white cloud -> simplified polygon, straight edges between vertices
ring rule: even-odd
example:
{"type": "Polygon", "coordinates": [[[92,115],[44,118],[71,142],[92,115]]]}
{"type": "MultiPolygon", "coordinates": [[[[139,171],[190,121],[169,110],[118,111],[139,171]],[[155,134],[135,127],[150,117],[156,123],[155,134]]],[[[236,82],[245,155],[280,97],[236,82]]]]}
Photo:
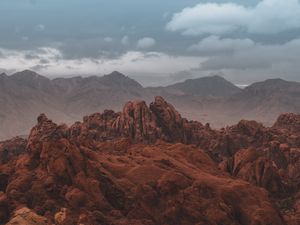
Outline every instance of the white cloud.
{"type": "MultiPolygon", "coordinates": [[[[26,69],[33,69],[40,73],[50,77],[98,74],[106,74],[112,71],[117,70],[129,75],[133,74],[136,78],[152,74],[151,77],[156,77],[151,84],[159,85],[164,80],[169,83],[173,81],[164,79],[170,74],[193,70],[194,77],[208,75],[212,72],[222,72],[232,80],[241,83],[248,83],[255,80],[264,79],[271,77],[279,77],[289,79],[299,80],[300,63],[299,65],[300,39],[296,39],[283,44],[273,44],[265,45],[253,42],[249,39],[238,39],[220,38],[216,36],[212,36],[204,39],[195,46],[194,50],[199,51],[198,56],[172,56],[165,53],[159,52],[130,51],[117,57],[113,58],[106,56],[76,59],[72,58],[65,58],[63,53],[55,47],[45,47],[30,51],[20,50],[16,50],[0,49],[1,60],[0,61],[0,68],[7,71],[20,71],[26,69]]],[[[142,78],[137,80],[142,82],[142,78]]]]}
{"type": "Polygon", "coordinates": [[[246,50],[252,47],[254,47],[255,43],[250,39],[235,39],[227,38],[221,39],[220,37],[216,36],[208,36],[210,37],[205,38],[198,43],[189,47],[190,52],[191,51],[196,51],[200,53],[205,55],[216,54],[233,52],[239,50],[246,50]]]}
{"type": "Polygon", "coordinates": [[[131,51],[113,59],[104,57],[96,58],[70,59],[64,59],[62,54],[58,49],[46,47],[44,48],[40,48],[34,51],[19,51],[3,49],[0,49],[0,53],[4,56],[0,61],[0,68],[10,71],[20,71],[26,69],[33,69],[40,73],[53,77],[68,75],[79,75],[102,74],[106,74],[112,71],[117,70],[129,75],[132,73],[135,74],[160,74],[158,75],[173,73],[192,68],[199,67],[200,63],[204,61],[204,58],[199,57],[177,56],[172,56],[158,52],[145,52],[131,51]]]}
{"type": "Polygon", "coordinates": [[[208,34],[219,35],[229,33],[235,31],[245,31],[250,33],[267,34],[275,34],[284,31],[300,28],[300,4],[298,0],[263,0],[254,7],[245,7],[245,6],[232,3],[216,4],[218,3],[201,3],[193,7],[183,9],[181,12],[175,14],[172,19],[167,25],[166,28],[171,31],[180,31],[186,35],[199,35],[208,34]]]}
{"type": "Polygon", "coordinates": [[[156,43],[155,39],[149,37],[145,37],[143,38],[139,40],[138,39],[137,47],[143,49],[147,49],[153,47],[156,43]]]}
{"type": "Polygon", "coordinates": [[[122,45],[126,46],[129,45],[130,41],[129,42],[129,37],[128,36],[124,36],[121,40],[122,45]]]}

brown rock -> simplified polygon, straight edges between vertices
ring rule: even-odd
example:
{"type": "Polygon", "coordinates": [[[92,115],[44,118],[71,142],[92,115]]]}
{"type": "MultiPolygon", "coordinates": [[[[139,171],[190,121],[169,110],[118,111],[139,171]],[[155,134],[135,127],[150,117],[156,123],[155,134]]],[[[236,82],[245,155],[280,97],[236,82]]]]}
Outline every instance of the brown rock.
{"type": "Polygon", "coordinates": [[[23,208],[21,208],[15,211],[12,217],[8,223],[5,224],[8,225],[51,225],[50,221],[49,223],[47,219],[47,218],[40,216],[35,213],[29,209],[25,207],[23,208]]]}
{"type": "Polygon", "coordinates": [[[85,204],[86,198],[86,194],[78,189],[76,188],[74,188],[66,193],[65,197],[70,206],[74,208],[78,209],[83,205],[85,204]]]}
{"type": "Polygon", "coordinates": [[[134,101],[127,103],[121,113],[116,113],[110,110],[85,117],[83,122],[77,122],[69,128],[65,125],[57,125],[42,114],[38,119],[38,123],[31,131],[28,140],[15,139],[0,143],[0,219],[12,222],[17,217],[19,222],[25,219],[21,216],[25,214],[28,221],[35,217],[39,220],[64,225],[81,224],[179,224],[189,225],[196,224],[296,224],[299,213],[299,199],[297,195],[300,183],[299,179],[300,169],[299,133],[280,127],[266,128],[254,121],[242,121],[237,125],[217,131],[196,121],[189,121],[181,117],[174,107],[158,96],[149,108],[144,101],[134,101]],[[12,214],[25,206],[27,207],[16,216],[12,214]]]}

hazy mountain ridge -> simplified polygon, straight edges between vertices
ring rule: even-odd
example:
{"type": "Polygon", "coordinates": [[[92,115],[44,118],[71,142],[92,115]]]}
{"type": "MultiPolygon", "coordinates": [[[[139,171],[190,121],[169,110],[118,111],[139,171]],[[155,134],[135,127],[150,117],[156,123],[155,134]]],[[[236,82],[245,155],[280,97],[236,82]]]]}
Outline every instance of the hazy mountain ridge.
{"type": "Polygon", "coordinates": [[[49,79],[32,71],[26,70],[12,75],[0,74],[0,124],[2,128],[0,132],[0,140],[18,135],[27,134],[37,115],[44,112],[56,121],[63,121],[69,123],[79,120],[85,115],[110,109],[119,111],[124,103],[132,99],[143,99],[149,102],[155,96],[162,96],[176,107],[185,117],[203,122],[209,122],[215,127],[221,127],[235,123],[241,119],[254,119],[268,124],[272,123],[279,114],[287,112],[300,113],[300,83],[290,82],[279,79],[268,80],[264,82],[255,83],[244,89],[239,88],[223,78],[218,76],[207,77],[189,80],[164,87],[145,88],[136,81],[116,71],[108,75],[103,76],[79,77],[49,79]]]}
{"type": "Polygon", "coordinates": [[[0,101],[1,105],[0,114],[0,119],[1,127],[5,127],[0,132],[0,139],[28,133],[30,127],[34,122],[34,117],[42,112],[46,112],[58,121],[65,121],[70,123],[80,119],[83,115],[108,108],[118,109],[122,104],[132,98],[144,97],[141,94],[142,86],[137,82],[119,73],[114,72],[110,75],[99,77],[95,76],[84,78],[80,77],[68,78],[59,78],[51,80],[32,71],[26,70],[9,76],[3,74],[0,78],[0,101]]]}
{"type": "Polygon", "coordinates": [[[166,89],[170,89],[181,90],[183,94],[187,94],[199,96],[204,97],[228,97],[240,92],[242,90],[236,86],[223,78],[224,77],[216,76],[212,76],[210,77],[206,77],[194,79],[189,79],[183,82],[174,84],[166,87],[166,89]]]}
{"type": "Polygon", "coordinates": [[[229,98],[225,103],[235,108],[237,112],[239,112],[242,117],[253,119],[257,119],[266,122],[269,126],[279,114],[288,112],[292,112],[299,113],[300,111],[300,83],[287,81],[280,79],[272,79],[262,82],[258,82],[251,85],[247,87],[240,93],[234,95],[229,98]]]}

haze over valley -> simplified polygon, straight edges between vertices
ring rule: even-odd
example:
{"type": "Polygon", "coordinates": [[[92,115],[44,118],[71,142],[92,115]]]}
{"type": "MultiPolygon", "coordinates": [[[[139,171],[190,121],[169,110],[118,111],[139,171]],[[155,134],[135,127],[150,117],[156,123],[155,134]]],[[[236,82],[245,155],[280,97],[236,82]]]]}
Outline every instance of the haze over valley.
{"type": "Polygon", "coordinates": [[[26,70],[11,75],[1,74],[0,81],[1,90],[0,129],[1,139],[10,138],[17,135],[28,135],[30,128],[34,125],[36,116],[44,112],[57,122],[65,122],[69,124],[81,120],[83,116],[98,112],[102,112],[106,109],[121,111],[124,104],[128,101],[135,99],[151,102],[155,96],[161,96],[173,104],[184,117],[204,123],[210,123],[213,128],[220,128],[237,123],[240,119],[256,120],[268,126],[272,125],[280,114],[288,112],[300,113],[300,84],[296,82],[291,82],[280,79],[272,79],[261,82],[254,83],[243,89],[239,88],[223,78],[219,76],[204,77],[196,79],[190,79],[186,81],[163,87],[144,87],[136,81],[116,71],[104,76],[78,77],[49,79],[32,71],[26,70]]]}

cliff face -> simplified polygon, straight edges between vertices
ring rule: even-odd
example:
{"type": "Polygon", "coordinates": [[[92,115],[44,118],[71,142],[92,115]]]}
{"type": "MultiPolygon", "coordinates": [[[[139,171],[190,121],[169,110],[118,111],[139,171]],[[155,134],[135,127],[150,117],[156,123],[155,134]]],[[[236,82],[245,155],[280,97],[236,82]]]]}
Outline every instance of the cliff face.
{"type": "Polygon", "coordinates": [[[69,127],[65,125],[57,125],[43,114],[38,117],[37,125],[33,127],[27,140],[17,138],[0,143],[0,224],[50,224],[65,225],[84,224],[88,225],[101,224],[187,224],[300,224],[300,193],[298,192],[300,184],[300,130],[287,128],[300,118],[297,114],[288,120],[280,118],[273,127],[267,128],[254,121],[242,121],[238,124],[219,131],[213,130],[207,125],[183,119],[174,107],[158,96],[149,107],[142,101],[128,102],[120,114],[109,110],[89,116],[69,127]]]}
{"type": "Polygon", "coordinates": [[[128,102],[124,107],[122,113],[116,113],[112,111],[106,111],[102,114],[97,113],[90,116],[85,117],[82,123],[78,122],[73,125],[70,129],[72,138],[80,137],[89,138],[100,140],[106,140],[118,138],[120,137],[129,138],[135,142],[154,143],[158,140],[161,140],[169,142],[179,142],[187,144],[193,143],[199,145],[204,144],[210,137],[214,137],[219,133],[211,129],[208,124],[204,126],[199,122],[187,120],[180,115],[171,104],[167,103],[162,97],[156,97],[154,102],[148,107],[144,101],[138,101],[128,102]]]}

